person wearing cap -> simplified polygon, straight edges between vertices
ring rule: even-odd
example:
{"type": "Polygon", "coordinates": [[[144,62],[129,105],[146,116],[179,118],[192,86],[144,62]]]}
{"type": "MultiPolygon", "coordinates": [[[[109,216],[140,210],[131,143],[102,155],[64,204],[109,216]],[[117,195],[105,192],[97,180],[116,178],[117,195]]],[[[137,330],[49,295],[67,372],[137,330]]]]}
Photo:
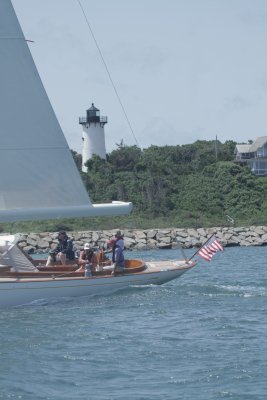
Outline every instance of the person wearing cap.
{"type": "Polygon", "coordinates": [[[58,235],[58,244],[56,248],[50,252],[50,254],[47,261],[46,266],[48,266],[54,263],[58,260],[61,261],[61,264],[66,264],[66,260],[73,260],[75,259],[75,255],[73,249],[73,244],[72,239],[70,239],[67,235],[65,231],[60,231],[58,235]]]}
{"type": "Polygon", "coordinates": [[[120,230],[117,230],[114,235],[114,236],[116,239],[116,244],[121,247],[122,250],[124,250],[124,242],[123,235],[120,230]]]}
{"type": "Polygon", "coordinates": [[[125,264],[124,256],[122,247],[121,246],[117,244],[117,240],[114,236],[114,238],[111,238],[108,242],[109,247],[113,248],[112,249],[112,261],[114,265],[114,269],[112,273],[112,275],[116,275],[118,273],[122,273],[124,272],[125,264]]]}
{"type": "MultiPolygon", "coordinates": [[[[111,238],[107,243],[115,241],[117,245],[121,247],[122,251],[124,250],[124,241],[123,236],[120,230],[117,230],[117,231],[113,233],[113,237],[111,237],[111,238]]],[[[104,253],[114,253],[113,248],[112,246],[108,246],[108,249],[105,250],[104,253]]]]}
{"type": "Polygon", "coordinates": [[[88,263],[92,263],[93,262],[94,252],[92,248],[89,243],[85,243],[84,246],[84,247],[80,254],[79,259],[79,264],[83,266],[88,263]]]}

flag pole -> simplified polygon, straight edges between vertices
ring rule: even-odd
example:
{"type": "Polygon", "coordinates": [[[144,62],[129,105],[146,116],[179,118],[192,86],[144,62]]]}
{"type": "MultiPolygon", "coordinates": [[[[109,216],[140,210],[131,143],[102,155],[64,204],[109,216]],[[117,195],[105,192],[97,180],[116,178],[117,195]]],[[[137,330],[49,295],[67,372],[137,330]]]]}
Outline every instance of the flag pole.
{"type": "Polygon", "coordinates": [[[206,244],[215,234],[214,232],[204,243],[193,255],[189,258],[188,262],[192,260],[195,256],[206,244]]]}

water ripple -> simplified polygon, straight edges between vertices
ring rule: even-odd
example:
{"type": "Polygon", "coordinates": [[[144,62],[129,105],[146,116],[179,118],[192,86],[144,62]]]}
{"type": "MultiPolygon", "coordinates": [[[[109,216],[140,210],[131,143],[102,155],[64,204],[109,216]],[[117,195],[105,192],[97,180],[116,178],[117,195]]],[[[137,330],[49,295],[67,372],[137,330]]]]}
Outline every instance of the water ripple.
{"type": "MultiPolygon", "coordinates": [[[[49,400],[154,400],[214,400],[218,399],[249,400],[265,400],[267,391],[267,329],[266,297],[267,289],[266,248],[244,249],[227,249],[210,263],[200,261],[199,265],[181,278],[163,286],[132,287],[107,296],[89,296],[81,298],[58,300],[41,300],[26,306],[0,311],[1,337],[0,360],[0,399],[49,400]]],[[[139,254],[140,258],[167,257],[175,260],[177,252],[169,250],[139,254]]]]}

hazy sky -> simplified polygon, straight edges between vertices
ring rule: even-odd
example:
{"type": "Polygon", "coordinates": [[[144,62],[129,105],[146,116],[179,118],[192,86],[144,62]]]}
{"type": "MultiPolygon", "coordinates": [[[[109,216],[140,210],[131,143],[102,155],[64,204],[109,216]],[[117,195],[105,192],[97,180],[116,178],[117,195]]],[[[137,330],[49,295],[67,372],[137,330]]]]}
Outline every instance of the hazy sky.
{"type": "MultiPolygon", "coordinates": [[[[143,148],[152,145],[178,145],[192,143],[197,140],[213,140],[217,134],[219,141],[233,140],[243,142],[267,134],[267,0],[260,0],[80,0],[101,50],[134,131],[139,146],[143,148]]],[[[80,153],[82,145],[82,129],[78,122],[79,116],[84,116],[93,101],[104,116],[108,116],[109,121],[105,128],[107,151],[111,151],[122,138],[126,145],[136,144],[106,72],[77,0],[12,0],[26,38],[36,42],[29,45],[40,75],[70,147],[80,153]]]]}

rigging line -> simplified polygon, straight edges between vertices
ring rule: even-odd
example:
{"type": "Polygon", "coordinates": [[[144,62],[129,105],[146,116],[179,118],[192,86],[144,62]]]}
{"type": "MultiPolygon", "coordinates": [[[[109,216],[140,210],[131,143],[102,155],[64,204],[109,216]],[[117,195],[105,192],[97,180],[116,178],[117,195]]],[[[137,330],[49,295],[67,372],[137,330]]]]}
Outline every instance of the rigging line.
{"type": "Polygon", "coordinates": [[[110,73],[99,46],[93,32],[87,17],[80,1],[81,0],[77,0],[78,3],[81,9],[88,27],[99,53],[109,78],[118,100],[120,104],[127,122],[129,127],[131,131],[137,146],[139,147],[138,141],[137,140],[130,122],[125,109],[123,105],[117,90],[110,73]]]}

